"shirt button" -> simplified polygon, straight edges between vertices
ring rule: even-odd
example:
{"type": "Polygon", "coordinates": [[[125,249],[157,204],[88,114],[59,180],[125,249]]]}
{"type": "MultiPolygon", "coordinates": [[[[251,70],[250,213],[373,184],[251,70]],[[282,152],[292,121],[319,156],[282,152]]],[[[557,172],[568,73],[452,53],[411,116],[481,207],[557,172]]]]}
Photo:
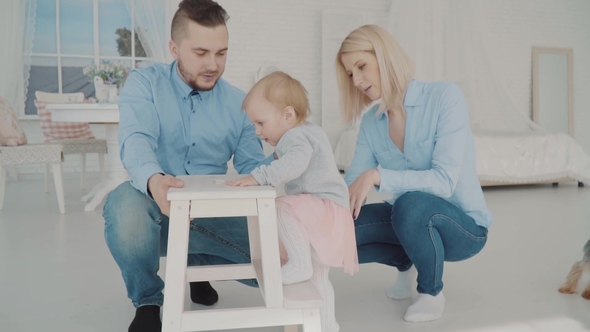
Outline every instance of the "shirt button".
{"type": "Polygon", "coordinates": [[[195,143],[192,143],[192,146],[195,146],[195,143]]]}
{"type": "Polygon", "coordinates": [[[190,164],[190,161],[187,161],[187,164],[190,164]]]}
{"type": "Polygon", "coordinates": [[[194,115],[195,111],[195,110],[193,110],[192,112],[194,115]]]}

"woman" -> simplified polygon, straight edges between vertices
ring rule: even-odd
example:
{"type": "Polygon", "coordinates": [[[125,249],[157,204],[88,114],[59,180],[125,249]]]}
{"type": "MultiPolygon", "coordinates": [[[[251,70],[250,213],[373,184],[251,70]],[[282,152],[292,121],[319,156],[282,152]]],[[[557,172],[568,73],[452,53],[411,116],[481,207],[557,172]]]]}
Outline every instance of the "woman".
{"type": "Polygon", "coordinates": [[[377,262],[397,267],[399,271],[397,280],[387,293],[390,298],[399,299],[410,297],[414,275],[412,265],[416,266],[419,296],[407,310],[404,319],[411,322],[431,321],[442,317],[445,303],[442,278],[444,261],[460,261],[476,255],[487,242],[487,230],[492,222],[476,173],[475,146],[469,123],[469,117],[465,96],[456,84],[444,82],[422,82],[414,79],[414,64],[395,39],[387,30],[373,25],[367,25],[352,31],[343,42],[336,58],[337,78],[343,115],[349,122],[359,118],[363,109],[373,101],[382,100],[362,117],[354,158],[346,175],[346,181],[349,186],[350,204],[355,223],[359,259],[360,263],[377,262]],[[373,187],[381,193],[393,194],[393,198],[385,203],[363,205],[373,187]]]}

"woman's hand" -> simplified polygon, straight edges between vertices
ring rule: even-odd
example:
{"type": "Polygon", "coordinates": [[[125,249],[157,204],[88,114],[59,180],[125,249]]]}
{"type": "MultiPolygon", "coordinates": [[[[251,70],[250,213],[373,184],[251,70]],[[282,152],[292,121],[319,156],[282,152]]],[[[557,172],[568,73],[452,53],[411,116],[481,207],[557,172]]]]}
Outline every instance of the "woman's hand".
{"type": "Polygon", "coordinates": [[[247,175],[249,176],[244,177],[234,180],[228,182],[227,185],[232,186],[238,186],[242,187],[249,186],[255,186],[259,185],[259,184],[252,175],[247,175]]]}
{"type": "Polygon", "coordinates": [[[380,175],[378,169],[372,169],[364,172],[349,186],[349,190],[350,206],[353,217],[355,221],[360,213],[361,208],[369,193],[373,187],[380,184],[380,175]]]}

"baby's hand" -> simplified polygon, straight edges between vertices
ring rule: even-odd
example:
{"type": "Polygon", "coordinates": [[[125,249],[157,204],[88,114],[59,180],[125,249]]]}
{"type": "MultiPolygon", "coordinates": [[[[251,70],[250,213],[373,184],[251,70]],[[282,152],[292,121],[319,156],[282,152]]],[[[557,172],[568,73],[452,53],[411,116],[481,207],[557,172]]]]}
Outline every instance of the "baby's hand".
{"type": "Polygon", "coordinates": [[[248,176],[234,180],[227,182],[227,185],[232,186],[238,186],[242,187],[249,186],[255,186],[259,185],[259,184],[252,175],[248,175],[248,176]]]}

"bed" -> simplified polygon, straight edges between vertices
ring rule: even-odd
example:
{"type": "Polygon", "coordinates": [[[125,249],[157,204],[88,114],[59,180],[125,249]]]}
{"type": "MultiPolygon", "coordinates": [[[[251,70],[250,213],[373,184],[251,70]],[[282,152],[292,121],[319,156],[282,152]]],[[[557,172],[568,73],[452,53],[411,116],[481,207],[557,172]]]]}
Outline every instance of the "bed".
{"type": "MultiPolygon", "coordinates": [[[[518,133],[486,132],[474,132],[477,157],[477,173],[482,186],[516,185],[523,184],[557,183],[571,181],[577,181],[579,186],[590,183],[590,158],[573,138],[565,134],[556,134],[540,132],[518,133]]],[[[335,157],[339,170],[346,172],[353,158],[358,128],[352,127],[342,133],[335,148],[335,157]]]]}

